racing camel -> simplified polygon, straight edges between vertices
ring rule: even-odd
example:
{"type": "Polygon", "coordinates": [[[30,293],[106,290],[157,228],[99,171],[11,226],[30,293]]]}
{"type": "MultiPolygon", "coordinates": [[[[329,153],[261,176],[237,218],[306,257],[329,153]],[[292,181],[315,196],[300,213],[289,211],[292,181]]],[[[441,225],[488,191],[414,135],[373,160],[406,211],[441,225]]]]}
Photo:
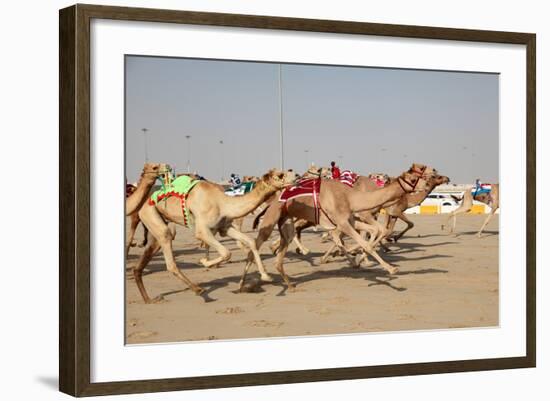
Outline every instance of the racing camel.
{"type": "MultiPolygon", "coordinates": [[[[366,253],[371,255],[391,274],[398,272],[397,268],[384,261],[373,248],[356,230],[365,230],[370,231],[371,226],[354,218],[355,213],[374,208],[401,197],[404,193],[427,189],[428,184],[424,175],[426,171],[436,171],[423,165],[422,176],[418,174],[413,167],[398,177],[391,183],[380,190],[366,193],[350,187],[336,180],[319,180],[311,196],[302,196],[291,198],[283,202],[276,199],[271,202],[259,227],[259,232],[255,245],[257,249],[268,239],[276,223],[282,236],[276,258],[275,266],[290,290],[293,286],[283,269],[283,260],[289,245],[295,235],[293,218],[306,220],[316,225],[320,225],[333,233],[333,239],[341,249],[346,251],[338,233],[344,233],[356,241],[366,253]],[[318,196],[314,191],[318,189],[318,196]]],[[[243,272],[240,282],[240,290],[243,290],[247,272],[254,260],[252,253],[249,253],[248,260],[243,272]]],[[[346,252],[352,264],[354,263],[346,252]]]]}
{"type": "Polygon", "coordinates": [[[453,219],[453,223],[450,229],[451,234],[453,232],[456,226],[456,216],[459,214],[466,213],[472,209],[474,200],[485,204],[489,206],[491,210],[477,234],[478,239],[480,237],[484,229],[498,209],[499,207],[499,184],[491,184],[491,187],[489,191],[485,191],[481,190],[477,191],[474,188],[466,190],[463,195],[462,202],[458,208],[449,214],[441,228],[443,231],[451,218],[453,219]]]}
{"type": "Polygon", "coordinates": [[[152,300],[148,295],[144,286],[142,276],[143,270],[157,251],[162,249],[168,271],[190,287],[198,295],[205,291],[182,273],[176,264],[172,249],[173,233],[168,226],[170,222],[184,226],[189,226],[189,217],[194,221],[194,229],[196,238],[215,248],[221,256],[211,260],[203,258],[199,261],[203,266],[208,267],[229,260],[231,256],[230,251],[215,238],[215,234],[219,232],[223,236],[227,235],[232,238],[244,242],[251,251],[264,280],[271,280],[263,266],[253,239],[242,233],[232,226],[233,220],[246,215],[255,209],[274,193],[295,181],[295,174],[273,169],[263,176],[252,191],[245,195],[238,197],[232,197],[225,195],[218,185],[205,181],[195,181],[191,182],[189,191],[183,196],[167,194],[163,199],[153,203],[153,197],[143,205],[139,212],[139,217],[151,234],[151,240],[133,270],[133,274],[139,290],[145,303],[149,303],[162,300],[162,295],[152,300]]]}

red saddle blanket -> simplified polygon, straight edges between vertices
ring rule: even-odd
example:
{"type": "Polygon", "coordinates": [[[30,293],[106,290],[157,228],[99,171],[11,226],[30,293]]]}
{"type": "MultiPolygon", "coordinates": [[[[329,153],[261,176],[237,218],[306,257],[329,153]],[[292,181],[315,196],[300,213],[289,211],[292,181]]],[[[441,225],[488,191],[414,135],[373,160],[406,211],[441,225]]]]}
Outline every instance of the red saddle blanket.
{"type": "Polygon", "coordinates": [[[319,201],[319,196],[321,183],[321,179],[317,178],[311,179],[305,179],[298,182],[294,185],[286,188],[281,192],[279,199],[280,202],[287,202],[288,200],[303,196],[312,196],[315,210],[315,224],[318,224],[319,220],[319,210],[320,206],[319,201]]]}
{"type": "Polygon", "coordinates": [[[286,188],[280,193],[279,201],[284,202],[297,197],[304,196],[309,196],[318,195],[320,190],[321,180],[317,178],[313,178],[311,179],[306,179],[298,181],[295,185],[286,188]]]}
{"type": "Polygon", "coordinates": [[[353,187],[359,175],[355,173],[350,170],[345,170],[343,171],[342,171],[340,176],[339,179],[343,184],[345,184],[350,187],[353,187]]]}

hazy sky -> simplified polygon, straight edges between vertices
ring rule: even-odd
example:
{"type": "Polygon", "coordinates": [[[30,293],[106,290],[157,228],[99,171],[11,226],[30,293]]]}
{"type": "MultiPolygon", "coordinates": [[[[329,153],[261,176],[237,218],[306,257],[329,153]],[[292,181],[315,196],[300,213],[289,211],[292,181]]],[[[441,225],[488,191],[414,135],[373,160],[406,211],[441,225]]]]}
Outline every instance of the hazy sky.
{"type": "MultiPolygon", "coordinates": [[[[282,64],[282,79],[284,153],[285,167],[303,171],[309,161],[326,167],[333,159],[343,168],[361,173],[382,172],[395,175],[408,168],[412,162],[421,162],[435,167],[455,183],[470,183],[478,177],[487,182],[498,182],[498,74],[488,74],[330,66],[282,64]]],[[[170,163],[180,172],[186,171],[189,154],[191,169],[212,180],[218,180],[234,172],[244,175],[260,175],[270,168],[279,166],[279,111],[278,64],[246,62],[126,56],[126,164],[128,181],[136,181],[145,160],[144,127],[148,129],[148,160],[170,163]]]]}

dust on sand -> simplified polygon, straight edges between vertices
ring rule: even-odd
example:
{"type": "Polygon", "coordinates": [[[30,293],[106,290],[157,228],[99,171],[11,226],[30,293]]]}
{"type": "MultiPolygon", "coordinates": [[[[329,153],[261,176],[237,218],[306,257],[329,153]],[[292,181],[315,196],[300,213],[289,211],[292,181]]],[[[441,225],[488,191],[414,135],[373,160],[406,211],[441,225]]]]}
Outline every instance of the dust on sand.
{"type": "MultiPolygon", "coordinates": [[[[232,239],[221,239],[232,252],[232,261],[215,269],[206,269],[197,261],[205,255],[190,230],[178,226],[174,247],[176,261],[185,274],[206,289],[204,296],[197,296],[166,270],[162,252],[156,255],[144,272],[144,284],[151,297],[162,295],[165,302],[147,305],[143,303],[130,271],[142,252],[142,248],[132,248],[127,262],[126,287],[126,340],[128,344],[247,338],[313,335],[389,331],[497,326],[499,322],[498,231],[498,215],[493,218],[481,239],[475,235],[485,215],[467,215],[459,218],[456,235],[441,231],[440,225],[445,216],[415,216],[410,217],[416,226],[395,245],[391,245],[393,252],[381,256],[401,269],[397,275],[389,275],[376,264],[368,267],[352,268],[344,257],[334,257],[329,263],[321,265],[318,261],[330,244],[321,242],[321,232],[305,231],[302,238],[311,253],[304,257],[289,249],[283,266],[297,289],[293,292],[288,291],[273,266],[274,259],[265,243],[261,251],[266,268],[274,278],[274,283],[260,283],[256,267],[248,277],[254,291],[247,293],[236,293],[246,256],[232,239]]],[[[257,233],[251,232],[251,220],[247,218],[243,230],[255,239],[257,233]]],[[[142,234],[139,228],[136,238],[141,239],[142,234]]]]}

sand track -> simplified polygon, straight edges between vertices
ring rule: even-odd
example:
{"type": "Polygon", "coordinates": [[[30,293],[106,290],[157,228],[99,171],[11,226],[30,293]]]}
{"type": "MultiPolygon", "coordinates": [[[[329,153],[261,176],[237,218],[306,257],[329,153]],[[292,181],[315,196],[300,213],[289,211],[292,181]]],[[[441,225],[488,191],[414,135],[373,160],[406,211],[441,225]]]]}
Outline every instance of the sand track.
{"type": "MultiPolygon", "coordinates": [[[[391,277],[375,263],[372,267],[352,268],[343,257],[336,257],[329,263],[320,266],[320,257],[330,244],[320,242],[321,232],[306,231],[303,236],[304,244],[313,251],[305,257],[290,250],[285,260],[285,270],[297,287],[295,292],[287,291],[273,265],[274,260],[266,244],[261,251],[266,267],[274,278],[274,282],[259,285],[254,293],[235,293],[244,265],[245,253],[238,248],[233,240],[226,239],[222,241],[232,252],[232,262],[217,269],[206,269],[197,263],[205,251],[200,249],[190,230],[178,226],[174,249],[178,266],[192,279],[206,289],[205,297],[196,296],[166,271],[162,253],[157,254],[147,268],[144,283],[151,297],[163,294],[166,302],[148,305],[143,304],[130,271],[126,276],[126,343],[140,343],[311,335],[383,331],[498,326],[498,216],[492,220],[482,238],[474,236],[485,216],[469,215],[458,219],[457,236],[441,231],[440,226],[444,216],[416,216],[411,217],[416,226],[383,258],[400,268],[400,273],[391,277]]],[[[126,269],[134,265],[143,249],[132,247],[126,269]]],[[[254,268],[248,280],[258,280],[259,276],[254,268]]],[[[244,231],[250,230],[251,220],[247,219],[244,231]]],[[[141,239],[142,234],[139,230],[136,238],[141,239]]]]}

